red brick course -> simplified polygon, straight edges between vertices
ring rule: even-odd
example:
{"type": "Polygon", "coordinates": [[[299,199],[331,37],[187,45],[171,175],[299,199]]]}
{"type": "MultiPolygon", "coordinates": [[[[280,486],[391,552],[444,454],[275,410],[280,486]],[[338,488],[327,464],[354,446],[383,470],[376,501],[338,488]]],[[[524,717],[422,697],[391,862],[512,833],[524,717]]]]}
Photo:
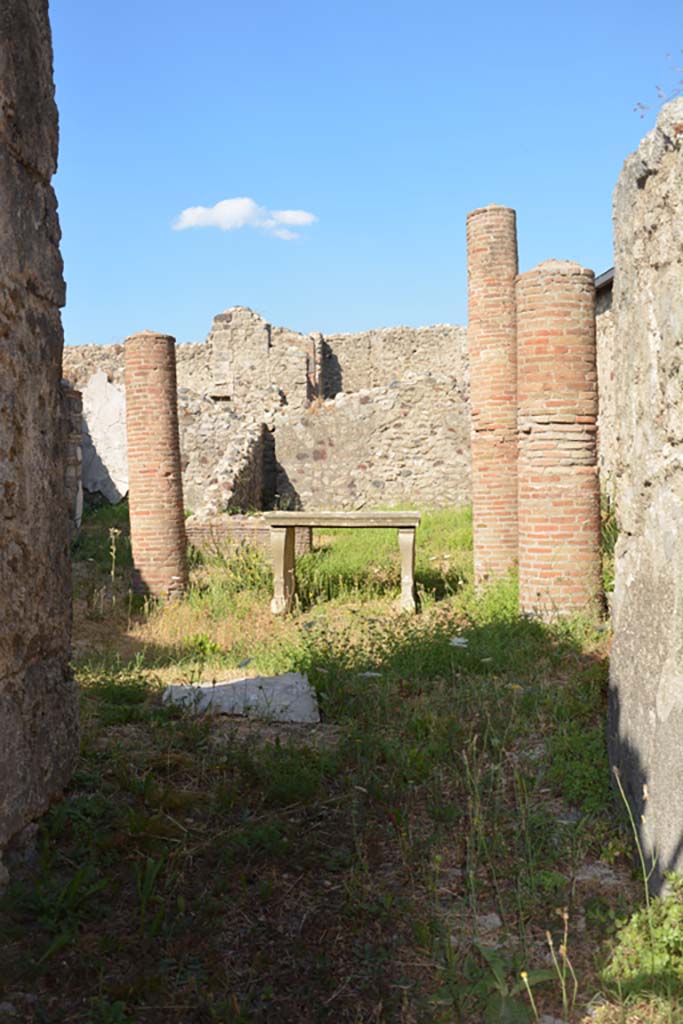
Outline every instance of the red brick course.
{"type": "Polygon", "coordinates": [[[472,427],[472,481],[475,581],[479,584],[503,575],[516,564],[518,543],[517,512],[517,404],[515,283],[518,267],[515,210],[500,206],[491,205],[472,211],[467,218],[468,274],[468,333],[472,427]]]}
{"type": "Polygon", "coordinates": [[[571,262],[547,261],[517,279],[518,411],[519,447],[518,476],[520,611],[549,617],[596,609],[601,595],[600,510],[596,455],[596,429],[598,405],[595,339],[595,289],[593,272],[571,262]]]}
{"type": "Polygon", "coordinates": [[[124,344],[126,397],[126,416],[129,470],[129,499],[133,561],[133,585],[136,592],[147,592],[156,597],[167,597],[186,589],[188,582],[178,421],[175,352],[175,339],[166,335],[144,332],[127,338],[124,344]]]}

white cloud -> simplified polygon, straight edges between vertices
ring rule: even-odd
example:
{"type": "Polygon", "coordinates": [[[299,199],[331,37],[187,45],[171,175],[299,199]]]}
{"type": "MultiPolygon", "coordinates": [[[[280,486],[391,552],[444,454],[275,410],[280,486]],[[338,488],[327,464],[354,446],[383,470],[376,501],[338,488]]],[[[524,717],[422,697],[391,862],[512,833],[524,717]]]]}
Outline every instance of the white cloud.
{"type": "Polygon", "coordinates": [[[251,198],[239,198],[222,200],[210,208],[199,206],[187,208],[181,212],[174,225],[174,230],[181,230],[194,227],[217,227],[224,231],[238,229],[253,223],[259,216],[261,209],[251,198]]]}
{"type": "Polygon", "coordinates": [[[282,210],[273,212],[272,216],[278,223],[292,225],[308,225],[318,220],[314,215],[306,211],[300,210],[282,210]]]}
{"type": "Polygon", "coordinates": [[[182,230],[199,227],[216,227],[224,231],[236,230],[246,227],[251,227],[263,230],[281,239],[290,240],[299,237],[298,233],[288,230],[292,226],[307,226],[318,220],[314,214],[303,210],[279,210],[271,211],[259,205],[250,197],[240,197],[220,201],[212,207],[195,206],[187,208],[180,213],[173,225],[173,230],[182,230]]]}

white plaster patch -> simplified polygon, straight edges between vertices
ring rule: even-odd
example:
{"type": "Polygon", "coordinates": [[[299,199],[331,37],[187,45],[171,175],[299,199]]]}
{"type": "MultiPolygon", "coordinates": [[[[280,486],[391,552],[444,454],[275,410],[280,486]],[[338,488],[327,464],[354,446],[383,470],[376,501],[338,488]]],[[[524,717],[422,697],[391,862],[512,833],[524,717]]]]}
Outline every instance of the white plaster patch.
{"type": "Polygon", "coordinates": [[[104,371],[98,371],[90,379],[82,392],[84,429],[83,436],[82,485],[90,492],[101,492],[111,504],[115,504],[122,500],[128,490],[128,476],[125,393],[119,386],[110,383],[104,371]]]}
{"type": "Polygon", "coordinates": [[[182,684],[167,686],[162,700],[185,705],[198,712],[212,711],[221,714],[242,716],[273,721],[319,724],[320,717],[316,694],[306,675],[292,672],[277,676],[246,678],[218,683],[182,684]]]}

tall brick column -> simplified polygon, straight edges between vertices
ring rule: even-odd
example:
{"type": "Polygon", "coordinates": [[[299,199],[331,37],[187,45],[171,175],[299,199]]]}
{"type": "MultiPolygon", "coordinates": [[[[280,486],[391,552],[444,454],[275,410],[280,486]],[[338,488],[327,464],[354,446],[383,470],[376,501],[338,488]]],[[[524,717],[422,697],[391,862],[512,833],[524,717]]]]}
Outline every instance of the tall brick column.
{"type": "Polygon", "coordinates": [[[185,590],[188,582],[177,405],[175,338],[147,331],[127,338],[124,344],[131,537],[134,567],[133,585],[136,592],[147,592],[158,597],[166,597],[185,590]]]}
{"type": "Polygon", "coordinates": [[[515,210],[500,206],[491,205],[472,211],[467,218],[468,274],[468,335],[472,424],[472,477],[475,581],[479,584],[505,574],[517,561],[517,411],[515,283],[518,267],[515,210]]]}
{"type": "Polygon", "coordinates": [[[593,272],[571,262],[548,261],[517,278],[519,435],[519,543],[520,611],[537,613],[545,618],[596,609],[601,593],[600,512],[596,458],[597,382],[595,338],[595,289],[593,272]]]}

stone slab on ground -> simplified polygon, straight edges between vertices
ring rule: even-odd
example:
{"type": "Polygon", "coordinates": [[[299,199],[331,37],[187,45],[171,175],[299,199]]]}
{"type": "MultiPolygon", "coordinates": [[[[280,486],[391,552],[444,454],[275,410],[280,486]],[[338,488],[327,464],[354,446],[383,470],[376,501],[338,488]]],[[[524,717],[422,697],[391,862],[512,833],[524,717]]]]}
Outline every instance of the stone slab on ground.
{"type": "Polygon", "coordinates": [[[162,700],[184,705],[198,712],[210,711],[221,714],[243,716],[271,721],[319,724],[320,717],[316,694],[306,675],[290,672],[278,676],[245,678],[230,681],[193,684],[178,684],[167,686],[162,700]]]}

